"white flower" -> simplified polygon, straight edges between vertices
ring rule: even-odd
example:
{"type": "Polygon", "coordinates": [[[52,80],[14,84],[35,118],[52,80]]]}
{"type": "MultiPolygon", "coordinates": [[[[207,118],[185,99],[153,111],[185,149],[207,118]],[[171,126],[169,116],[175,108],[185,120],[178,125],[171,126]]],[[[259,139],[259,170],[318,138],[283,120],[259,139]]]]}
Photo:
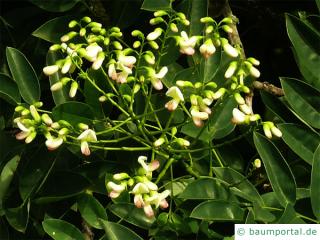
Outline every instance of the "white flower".
{"type": "Polygon", "coordinates": [[[221,43],[224,50],[226,54],[230,56],[231,57],[238,57],[239,53],[237,49],[230,45],[227,39],[223,38],[221,38],[221,43]]]}
{"type": "Polygon", "coordinates": [[[181,33],[181,37],[178,37],[178,43],[180,47],[180,52],[183,54],[189,55],[193,55],[195,53],[195,49],[194,48],[197,42],[197,38],[198,39],[196,36],[192,36],[190,39],[185,31],[182,31],[181,33]]]}
{"type": "Polygon", "coordinates": [[[43,68],[43,70],[44,74],[48,75],[48,76],[53,74],[57,72],[59,70],[59,66],[55,65],[50,65],[52,66],[47,66],[43,68]]]}
{"type": "Polygon", "coordinates": [[[126,56],[121,52],[118,57],[118,63],[122,64],[127,67],[130,68],[132,68],[136,61],[136,58],[133,56],[126,56]]]}
{"type": "Polygon", "coordinates": [[[228,69],[226,71],[224,76],[226,77],[224,78],[229,78],[233,76],[237,68],[238,63],[236,62],[238,61],[232,61],[229,65],[228,69]]]}
{"type": "Polygon", "coordinates": [[[266,137],[270,139],[272,138],[272,134],[270,126],[270,122],[266,122],[264,123],[263,124],[263,130],[266,137]]]}
{"type": "Polygon", "coordinates": [[[200,49],[200,53],[207,59],[208,58],[215,53],[216,49],[211,39],[206,40],[202,45],[201,44],[199,51],[200,49]]]}
{"type": "Polygon", "coordinates": [[[17,140],[24,140],[25,138],[25,143],[29,143],[33,141],[37,134],[33,126],[27,127],[18,120],[17,123],[18,128],[22,131],[18,133],[15,136],[17,140]]]}
{"type": "Polygon", "coordinates": [[[147,157],[145,156],[139,156],[138,161],[138,162],[146,172],[151,172],[159,168],[160,165],[159,162],[160,161],[154,160],[149,164],[146,164],[147,157]]]}
{"type": "Polygon", "coordinates": [[[238,109],[236,108],[234,108],[232,112],[233,116],[232,122],[236,124],[238,124],[243,123],[246,119],[246,115],[238,109]]]}
{"type": "Polygon", "coordinates": [[[88,142],[92,142],[97,141],[97,139],[96,135],[94,131],[90,129],[87,129],[79,135],[77,139],[81,141],[81,151],[85,156],[89,156],[91,152],[90,151],[89,147],[88,142]]]}
{"type": "Polygon", "coordinates": [[[132,190],[131,193],[134,194],[140,194],[149,193],[149,189],[147,185],[144,183],[139,182],[139,184],[138,182],[132,190]]]}
{"type": "Polygon", "coordinates": [[[134,197],[134,203],[137,208],[142,208],[145,204],[143,198],[141,194],[136,194],[134,197]]]}
{"type": "Polygon", "coordinates": [[[109,193],[109,197],[112,198],[116,198],[125,190],[125,186],[121,184],[117,184],[111,181],[107,183],[107,188],[110,192],[109,193]]]}
{"type": "Polygon", "coordinates": [[[108,76],[113,80],[117,80],[117,76],[118,76],[116,71],[115,64],[113,63],[109,65],[108,70],[108,76]]]}
{"type": "Polygon", "coordinates": [[[166,95],[173,98],[173,99],[166,103],[165,106],[169,111],[174,111],[177,107],[179,105],[180,101],[184,101],[184,97],[181,91],[178,87],[174,86],[170,88],[169,88],[167,92],[166,91],[166,95]]]}
{"type": "Polygon", "coordinates": [[[145,202],[146,204],[150,204],[156,206],[154,207],[158,208],[161,202],[170,195],[170,190],[166,190],[161,193],[155,192],[152,196],[146,197],[145,202]]]}
{"type": "Polygon", "coordinates": [[[206,112],[200,112],[198,107],[197,106],[193,106],[192,108],[191,106],[191,110],[190,112],[193,117],[197,119],[204,120],[208,119],[209,118],[209,114],[206,112]]]}
{"type": "Polygon", "coordinates": [[[92,69],[97,70],[101,67],[105,58],[105,54],[103,52],[99,52],[99,53],[96,60],[94,61],[92,65],[92,69]]]}
{"type": "Polygon", "coordinates": [[[151,82],[153,86],[156,90],[161,90],[163,87],[163,83],[162,85],[161,79],[167,74],[168,70],[168,68],[163,66],[157,74],[154,69],[149,69],[149,75],[151,82]]]}
{"type": "Polygon", "coordinates": [[[86,55],[88,60],[92,62],[96,61],[98,54],[98,53],[103,51],[103,50],[100,46],[95,43],[94,44],[90,44],[90,45],[86,47],[86,55]]]}
{"type": "Polygon", "coordinates": [[[149,205],[145,205],[143,208],[144,211],[147,217],[152,218],[154,216],[154,212],[151,206],[152,205],[147,204],[149,205]]]}
{"type": "Polygon", "coordinates": [[[60,137],[55,138],[51,137],[52,138],[47,139],[45,143],[49,151],[55,150],[56,149],[63,143],[63,139],[60,137]]]}
{"type": "Polygon", "coordinates": [[[161,137],[161,138],[158,139],[152,144],[156,147],[158,147],[162,145],[165,141],[165,139],[161,137]]]}
{"type": "Polygon", "coordinates": [[[155,30],[147,35],[147,40],[152,41],[156,40],[159,36],[161,36],[163,30],[160,28],[156,28],[155,30]]]}

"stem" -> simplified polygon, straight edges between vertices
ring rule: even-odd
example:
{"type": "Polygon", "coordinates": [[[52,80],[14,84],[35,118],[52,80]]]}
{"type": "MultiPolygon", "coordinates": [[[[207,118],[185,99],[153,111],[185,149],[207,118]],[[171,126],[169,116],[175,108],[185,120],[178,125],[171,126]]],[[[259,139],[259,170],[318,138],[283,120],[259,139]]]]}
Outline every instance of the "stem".
{"type": "Polygon", "coordinates": [[[283,89],[277,87],[270,83],[265,81],[265,82],[254,81],[253,83],[253,87],[259,90],[263,90],[273,95],[278,96],[283,96],[284,94],[284,93],[283,89]]]}
{"type": "Polygon", "coordinates": [[[163,178],[167,171],[173,163],[175,159],[173,158],[169,158],[164,167],[159,174],[155,182],[156,185],[162,178],[163,178]]]}

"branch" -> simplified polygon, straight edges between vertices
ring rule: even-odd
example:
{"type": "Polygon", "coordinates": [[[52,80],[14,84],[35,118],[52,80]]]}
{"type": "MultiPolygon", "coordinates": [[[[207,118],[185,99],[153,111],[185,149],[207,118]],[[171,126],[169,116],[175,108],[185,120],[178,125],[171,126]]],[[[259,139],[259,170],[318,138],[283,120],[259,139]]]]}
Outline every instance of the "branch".
{"type": "Polygon", "coordinates": [[[284,93],[283,89],[279,88],[268,82],[264,82],[254,81],[253,83],[253,87],[259,90],[263,90],[276,96],[283,96],[284,94],[284,93]]]}

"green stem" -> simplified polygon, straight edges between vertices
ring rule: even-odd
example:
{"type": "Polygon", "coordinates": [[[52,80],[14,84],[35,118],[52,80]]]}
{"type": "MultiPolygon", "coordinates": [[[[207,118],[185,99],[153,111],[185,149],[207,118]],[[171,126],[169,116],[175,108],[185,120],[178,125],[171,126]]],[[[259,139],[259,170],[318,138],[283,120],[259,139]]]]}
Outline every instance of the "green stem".
{"type": "Polygon", "coordinates": [[[167,171],[173,163],[175,159],[173,158],[169,158],[165,165],[159,174],[155,182],[156,184],[160,182],[159,181],[163,178],[167,171]]]}

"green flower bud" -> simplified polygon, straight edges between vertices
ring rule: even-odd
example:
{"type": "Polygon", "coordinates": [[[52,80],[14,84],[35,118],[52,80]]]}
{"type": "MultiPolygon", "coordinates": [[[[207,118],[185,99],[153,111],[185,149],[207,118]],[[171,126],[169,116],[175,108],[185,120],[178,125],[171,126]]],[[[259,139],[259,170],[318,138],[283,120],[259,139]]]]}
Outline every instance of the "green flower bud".
{"type": "Polygon", "coordinates": [[[238,93],[234,93],[234,97],[238,104],[241,104],[239,105],[245,104],[245,100],[244,99],[241,95],[241,94],[237,92],[238,93]]]}
{"type": "Polygon", "coordinates": [[[53,122],[49,115],[45,113],[41,115],[41,118],[43,122],[47,125],[51,125],[53,122]]]}
{"type": "Polygon", "coordinates": [[[31,143],[36,137],[37,133],[38,132],[32,131],[25,140],[25,143],[27,144],[31,143]]]}
{"type": "Polygon", "coordinates": [[[148,42],[151,47],[156,50],[159,49],[159,45],[154,41],[150,41],[148,42]]]}
{"type": "Polygon", "coordinates": [[[107,32],[106,29],[102,28],[99,33],[101,35],[106,35],[107,32]]]}
{"type": "Polygon", "coordinates": [[[109,30],[112,32],[116,32],[117,33],[121,32],[121,29],[118,27],[113,27],[109,30]]]}
{"type": "Polygon", "coordinates": [[[195,88],[197,89],[202,87],[204,85],[200,82],[196,82],[194,85],[195,88]]]}
{"type": "Polygon", "coordinates": [[[69,133],[69,129],[67,128],[63,128],[61,129],[60,129],[58,133],[60,136],[64,136],[68,134],[69,133]]]}
{"type": "Polygon", "coordinates": [[[78,126],[78,128],[82,130],[86,130],[90,128],[89,127],[88,125],[83,123],[79,123],[78,126]]]}
{"type": "Polygon", "coordinates": [[[144,38],[144,34],[140,31],[138,30],[134,30],[134,32],[133,30],[131,34],[133,37],[137,37],[144,38]]]}
{"type": "Polygon", "coordinates": [[[69,97],[71,98],[75,97],[75,96],[77,92],[78,87],[78,83],[76,81],[72,81],[69,93],[69,97]]]}
{"type": "Polygon", "coordinates": [[[98,102],[102,102],[101,103],[106,101],[107,100],[106,96],[100,96],[98,100],[100,101],[98,102]]]}
{"type": "Polygon", "coordinates": [[[175,23],[171,23],[170,26],[170,30],[173,32],[178,32],[179,30],[176,24],[175,23]]]}
{"type": "Polygon", "coordinates": [[[211,25],[205,28],[205,33],[208,34],[212,33],[214,29],[215,28],[211,25]]]}
{"type": "Polygon", "coordinates": [[[121,44],[119,43],[121,42],[115,41],[114,40],[113,45],[117,50],[122,50],[123,48],[121,44]]]}
{"type": "Polygon", "coordinates": [[[214,23],[215,21],[210,17],[204,17],[200,19],[200,22],[203,23],[214,23]]]}
{"type": "Polygon", "coordinates": [[[161,17],[158,17],[150,19],[149,23],[152,25],[154,25],[164,22],[164,19],[161,17]]]}
{"type": "Polygon", "coordinates": [[[21,115],[24,116],[26,116],[30,114],[30,111],[27,109],[25,109],[21,111],[21,115]]]}
{"type": "Polygon", "coordinates": [[[40,122],[41,121],[41,117],[38,112],[35,106],[33,105],[32,105],[29,107],[31,115],[36,122],[40,122]]]}
{"type": "Polygon", "coordinates": [[[221,88],[216,92],[214,94],[214,98],[215,100],[220,98],[226,93],[226,89],[225,88],[221,88]]]}
{"type": "Polygon", "coordinates": [[[85,28],[81,28],[79,32],[79,35],[83,37],[83,35],[84,37],[86,33],[86,29],[85,28]]]}
{"type": "Polygon", "coordinates": [[[248,58],[247,57],[247,61],[248,61],[253,64],[253,65],[258,66],[260,65],[260,61],[252,57],[248,58]]]}
{"type": "Polygon", "coordinates": [[[72,125],[68,122],[65,120],[59,120],[58,122],[61,126],[69,128],[72,128],[72,125]]]}
{"type": "Polygon", "coordinates": [[[141,85],[139,84],[135,84],[133,90],[134,94],[138,93],[140,90],[141,89],[141,85]]]}
{"type": "Polygon", "coordinates": [[[87,27],[94,28],[100,28],[101,29],[102,28],[102,24],[97,22],[90,22],[87,26],[87,27]]]}
{"type": "Polygon", "coordinates": [[[61,45],[59,44],[55,44],[53,45],[48,49],[51,51],[56,51],[61,49],[61,45]]]}
{"type": "Polygon", "coordinates": [[[223,19],[219,22],[221,23],[232,24],[233,22],[232,18],[228,17],[227,17],[223,19]]]}
{"type": "Polygon", "coordinates": [[[226,33],[233,33],[233,29],[229,26],[227,25],[223,25],[222,28],[226,33]]]}
{"type": "Polygon", "coordinates": [[[119,38],[122,37],[123,34],[120,32],[114,32],[112,33],[108,36],[113,37],[119,38]]]}
{"type": "Polygon", "coordinates": [[[154,12],[154,16],[157,17],[161,17],[169,14],[167,12],[163,10],[159,10],[159,11],[154,12]]]}
{"type": "Polygon", "coordinates": [[[107,46],[108,46],[110,42],[110,37],[109,39],[108,37],[104,39],[104,45],[107,46]]]}
{"type": "Polygon", "coordinates": [[[69,22],[68,26],[69,28],[73,28],[78,25],[78,22],[75,20],[73,20],[69,22]]]}
{"type": "Polygon", "coordinates": [[[160,138],[156,140],[153,144],[155,147],[158,147],[162,145],[165,141],[166,140],[162,137],[160,137],[160,138]]]}
{"type": "Polygon", "coordinates": [[[210,82],[206,84],[205,87],[214,88],[218,87],[216,86],[218,85],[214,82],[210,82]]]}
{"type": "Polygon", "coordinates": [[[63,85],[62,82],[58,81],[60,82],[57,82],[52,85],[51,85],[50,89],[52,92],[57,91],[61,89],[62,89],[63,85]]]}
{"type": "Polygon", "coordinates": [[[118,173],[113,175],[113,179],[119,181],[129,178],[131,177],[126,173],[125,172],[123,173],[118,173]]]}
{"type": "Polygon", "coordinates": [[[92,21],[90,17],[86,16],[82,18],[81,21],[84,21],[86,23],[90,23],[92,21]]]}
{"type": "Polygon", "coordinates": [[[182,24],[186,25],[184,26],[189,26],[190,25],[190,21],[186,19],[184,20],[182,20],[182,24]]]}
{"type": "Polygon", "coordinates": [[[255,159],[254,162],[254,167],[256,168],[260,168],[262,164],[261,165],[261,160],[259,159],[255,159]]]}
{"type": "Polygon", "coordinates": [[[173,127],[171,130],[172,137],[173,136],[175,136],[177,132],[177,127],[173,127]]]}
{"type": "Polygon", "coordinates": [[[135,41],[133,44],[133,48],[135,48],[135,49],[140,47],[141,46],[141,42],[139,41],[135,41]]]}
{"type": "Polygon", "coordinates": [[[60,38],[61,42],[66,42],[70,40],[76,36],[78,35],[78,33],[74,31],[70,32],[69,33],[64,35],[60,38]]]}
{"type": "Polygon", "coordinates": [[[178,15],[176,16],[183,20],[187,19],[186,18],[185,14],[181,12],[179,12],[175,15],[178,15]]]}

